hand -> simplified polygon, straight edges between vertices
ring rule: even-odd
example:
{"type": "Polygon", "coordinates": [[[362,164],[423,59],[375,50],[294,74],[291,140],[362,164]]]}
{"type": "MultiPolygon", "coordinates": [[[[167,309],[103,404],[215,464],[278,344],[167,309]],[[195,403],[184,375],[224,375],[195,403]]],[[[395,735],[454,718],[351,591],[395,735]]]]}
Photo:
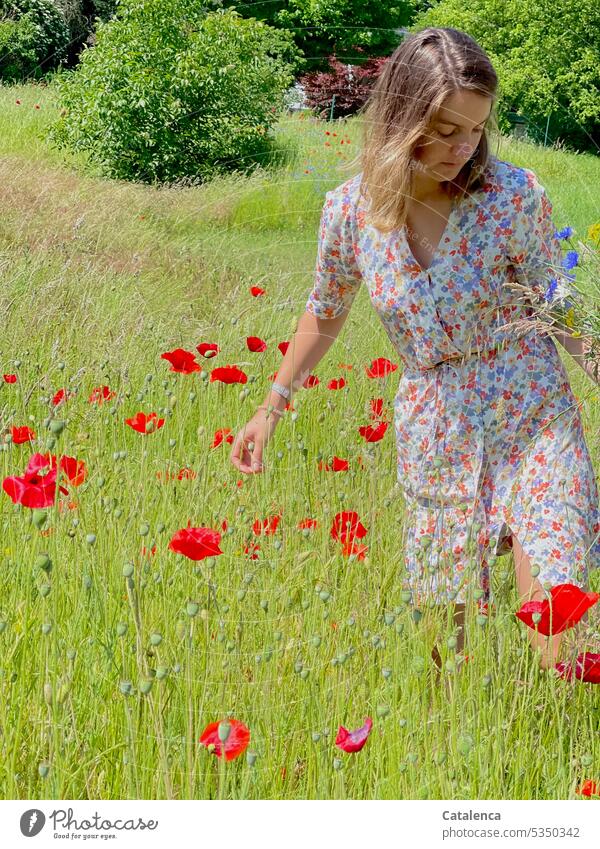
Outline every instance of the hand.
{"type": "Polygon", "coordinates": [[[230,459],[233,465],[242,472],[246,474],[254,474],[263,472],[263,453],[270,438],[276,427],[280,417],[277,413],[272,412],[270,416],[266,417],[266,410],[258,410],[253,417],[236,435],[232,444],[230,459]]]}

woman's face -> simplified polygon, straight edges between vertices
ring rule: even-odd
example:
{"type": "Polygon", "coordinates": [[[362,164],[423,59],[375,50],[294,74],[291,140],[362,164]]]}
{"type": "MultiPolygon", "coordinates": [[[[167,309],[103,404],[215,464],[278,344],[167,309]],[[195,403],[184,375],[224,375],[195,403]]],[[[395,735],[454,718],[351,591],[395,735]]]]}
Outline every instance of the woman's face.
{"type": "Polygon", "coordinates": [[[427,131],[425,140],[416,150],[417,161],[424,176],[441,182],[454,179],[476,150],[483,133],[485,123],[489,117],[492,105],[492,99],[471,91],[461,90],[447,99],[434,117],[427,131]]]}

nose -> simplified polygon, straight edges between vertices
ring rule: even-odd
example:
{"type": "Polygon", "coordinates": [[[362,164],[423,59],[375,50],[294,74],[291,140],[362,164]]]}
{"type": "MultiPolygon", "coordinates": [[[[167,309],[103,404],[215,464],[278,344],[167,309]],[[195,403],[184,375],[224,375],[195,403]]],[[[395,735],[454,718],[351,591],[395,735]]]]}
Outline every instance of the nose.
{"type": "Polygon", "coordinates": [[[462,143],[452,147],[453,154],[458,157],[464,156],[468,157],[471,156],[475,149],[475,146],[468,143],[462,143]]]}

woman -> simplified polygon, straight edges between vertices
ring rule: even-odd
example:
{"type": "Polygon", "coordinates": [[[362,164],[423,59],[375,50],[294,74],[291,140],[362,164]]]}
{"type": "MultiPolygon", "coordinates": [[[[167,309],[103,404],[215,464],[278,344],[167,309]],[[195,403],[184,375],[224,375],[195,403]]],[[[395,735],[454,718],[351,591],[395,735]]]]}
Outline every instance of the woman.
{"type": "MultiPolygon", "coordinates": [[[[292,395],[336,339],[362,281],[404,368],[394,403],[399,483],[404,492],[409,519],[405,544],[407,587],[418,601],[453,602],[461,651],[465,604],[471,598],[490,599],[489,568],[498,555],[513,550],[520,601],[546,598],[544,584],[586,583],[589,569],[600,565],[600,514],[595,477],[576,401],[554,342],[531,327],[519,337],[507,324],[534,315],[531,305],[516,299],[510,284],[521,279],[547,287],[552,276],[560,275],[562,252],[554,231],[551,202],[534,172],[490,156],[486,134],[496,102],[497,76],[487,56],[467,34],[450,28],[428,28],[406,38],[385,65],[365,109],[367,135],[360,156],[364,170],[326,195],[320,224],[315,283],[299,325],[261,410],[234,439],[230,460],[242,471],[261,471],[263,449],[292,395]],[[267,404],[275,409],[265,419],[267,404]]],[[[561,634],[548,639],[531,630],[532,647],[542,649],[541,667],[553,667],[558,657],[561,634]]],[[[563,331],[555,335],[585,370],[582,342],[563,331]]],[[[439,668],[441,660],[436,646],[432,655],[439,668]]]]}

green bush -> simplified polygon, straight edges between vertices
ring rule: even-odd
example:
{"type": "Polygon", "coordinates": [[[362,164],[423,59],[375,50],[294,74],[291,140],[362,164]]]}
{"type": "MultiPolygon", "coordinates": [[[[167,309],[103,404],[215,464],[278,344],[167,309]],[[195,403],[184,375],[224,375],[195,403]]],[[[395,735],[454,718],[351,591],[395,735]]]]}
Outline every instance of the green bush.
{"type": "Polygon", "coordinates": [[[290,33],[273,28],[253,19],[244,19],[234,11],[207,12],[196,0],[131,0],[119,6],[115,19],[98,25],[96,46],[82,51],[80,65],[72,72],[63,72],[54,79],[64,114],[48,129],[48,138],[56,145],[87,152],[109,177],[150,182],[178,181],[182,178],[207,179],[233,168],[265,148],[267,131],[277,119],[277,112],[283,108],[285,91],[293,81],[293,68],[301,60],[290,33]]]}
{"type": "Polygon", "coordinates": [[[0,80],[7,82],[21,81],[27,78],[41,78],[47,71],[57,67],[65,55],[69,40],[69,31],[59,10],[51,0],[0,0],[0,80]]]}

